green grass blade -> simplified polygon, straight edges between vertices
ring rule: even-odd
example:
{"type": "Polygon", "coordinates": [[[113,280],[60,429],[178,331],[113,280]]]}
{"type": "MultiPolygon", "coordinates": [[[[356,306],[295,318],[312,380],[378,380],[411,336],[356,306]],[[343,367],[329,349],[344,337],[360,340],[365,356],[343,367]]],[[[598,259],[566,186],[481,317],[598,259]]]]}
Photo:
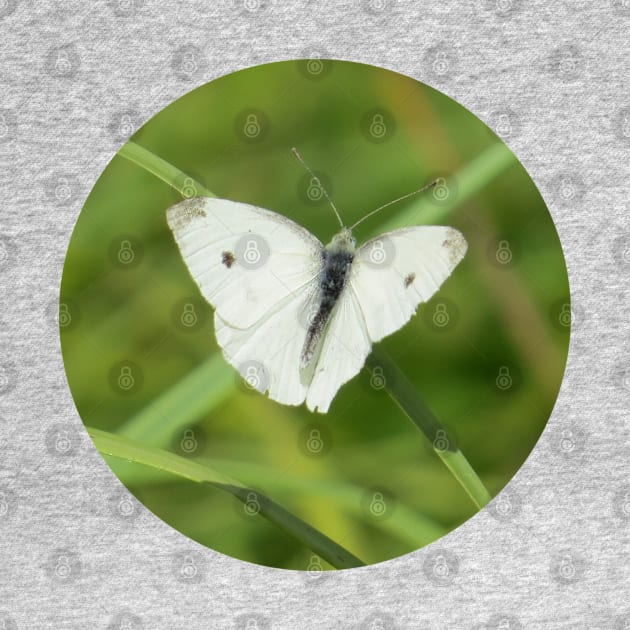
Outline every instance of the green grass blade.
{"type": "Polygon", "coordinates": [[[435,452],[451,472],[479,509],[485,506],[491,499],[490,494],[464,455],[456,445],[445,426],[439,421],[404,374],[382,348],[375,347],[366,364],[371,373],[378,366],[385,380],[385,388],[389,395],[430,442],[435,452]]]}
{"type": "Polygon", "coordinates": [[[238,375],[227,365],[221,353],[216,353],[169,388],[129,420],[118,430],[118,434],[137,441],[155,446],[165,446],[172,435],[178,431],[196,423],[233,393],[238,375]]]}
{"type": "Polygon", "coordinates": [[[127,159],[151,173],[172,187],[185,197],[184,188],[194,188],[198,196],[202,196],[215,197],[215,195],[198,182],[172,165],[143,147],[132,141],[127,141],[118,152],[118,155],[127,159]]]}
{"type": "Polygon", "coordinates": [[[300,542],[334,567],[340,569],[364,566],[363,562],[340,545],[307,523],[303,521],[267,497],[209,466],[207,463],[202,464],[156,448],[146,446],[117,435],[89,427],[88,432],[98,450],[102,454],[122,459],[168,472],[193,482],[207,484],[228,492],[246,504],[253,492],[256,496],[260,514],[300,542]]]}
{"type": "Polygon", "coordinates": [[[466,202],[495,179],[505,170],[512,166],[517,165],[518,161],[508,147],[501,142],[493,144],[451,176],[447,178],[447,188],[457,192],[437,206],[432,196],[432,191],[421,194],[413,203],[391,215],[379,225],[379,233],[415,224],[419,221],[423,224],[439,224],[451,212],[466,202]]]}

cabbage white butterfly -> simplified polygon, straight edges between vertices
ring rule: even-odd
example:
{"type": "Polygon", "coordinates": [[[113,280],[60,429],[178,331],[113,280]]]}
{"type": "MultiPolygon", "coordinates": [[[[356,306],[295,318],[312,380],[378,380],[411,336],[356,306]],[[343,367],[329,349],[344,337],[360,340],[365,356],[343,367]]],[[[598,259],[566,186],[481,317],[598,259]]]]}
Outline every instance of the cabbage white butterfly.
{"type": "MultiPolygon", "coordinates": [[[[167,220],[184,261],[206,300],[214,307],[215,334],[226,360],[237,369],[249,385],[277,402],[289,405],[305,403],[310,410],[326,413],[339,388],[360,371],[373,344],[401,328],[414,314],[419,304],[430,299],[464,256],[468,246],[461,232],[447,226],[415,226],[390,231],[357,247],[351,229],[385,207],[430,187],[436,182],[377,208],[352,226],[346,228],[326,191],[322,190],[333,209],[342,228],[325,247],[315,236],[287,217],[262,208],[225,199],[198,197],[184,200],[167,209],[167,220]]],[[[316,179],[294,148],[296,156],[316,179]]]]}

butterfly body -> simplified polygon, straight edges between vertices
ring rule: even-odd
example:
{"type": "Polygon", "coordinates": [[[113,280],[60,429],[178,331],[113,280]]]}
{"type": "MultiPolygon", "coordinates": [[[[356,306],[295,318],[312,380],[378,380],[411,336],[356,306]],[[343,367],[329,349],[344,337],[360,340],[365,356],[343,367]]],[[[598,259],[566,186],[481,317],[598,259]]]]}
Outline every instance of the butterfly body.
{"type": "Polygon", "coordinates": [[[356,243],[349,229],[345,228],[334,237],[329,245],[322,249],[322,267],[319,275],[318,300],[318,307],[308,327],[306,337],[300,358],[301,369],[309,366],[313,359],[319,342],[333,310],[347,283],[353,260],[356,247],[356,243]]]}
{"type": "Polygon", "coordinates": [[[167,220],[190,273],[206,300],[214,307],[215,336],[226,360],[255,388],[281,404],[298,405],[304,402],[311,411],[326,412],[340,387],[360,372],[374,343],[399,330],[412,318],[419,304],[428,301],[466,254],[467,245],[462,233],[448,226],[413,226],[388,232],[357,247],[350,228],[343,228],[326,246],[300,225],[282,215],[251,205],[223,199],[200,197],[182,201],[167,210],[167,220]]]}

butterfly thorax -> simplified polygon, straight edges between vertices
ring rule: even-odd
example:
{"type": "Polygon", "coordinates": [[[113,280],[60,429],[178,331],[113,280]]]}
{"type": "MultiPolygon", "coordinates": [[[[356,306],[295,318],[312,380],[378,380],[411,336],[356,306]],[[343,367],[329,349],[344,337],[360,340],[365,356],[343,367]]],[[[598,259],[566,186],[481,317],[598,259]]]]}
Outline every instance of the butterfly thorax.
{"type": "Polygon", "coordinates": [[[329,318],[342,293],[346,284],[354,257],[355,247],[355,241],[349,229],[344,227],[322,251],[322,264],[318,280],[317,309],[309,325],[301,355],[301,365],[303,369],[310,364],[314,356],[329,318]]]}

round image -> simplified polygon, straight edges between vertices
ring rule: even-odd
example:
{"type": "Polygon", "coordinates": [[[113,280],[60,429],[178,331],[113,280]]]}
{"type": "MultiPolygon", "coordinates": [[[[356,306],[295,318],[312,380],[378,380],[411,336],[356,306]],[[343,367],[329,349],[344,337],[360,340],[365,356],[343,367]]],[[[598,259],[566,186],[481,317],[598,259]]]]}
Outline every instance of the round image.
{"type": "Polygon", "coordinates": [[[58,318],[67,379],[78,410],[95,445],[124,486],[154,514],[196,542],[238,559],[271,567],[316,572],[365,566],[413,552],[452,531],[496,497],[529,455],[548,420],[563,377],[572,318],[565,262],[553,221],[532,180],[506,145],[479,119],[445,95],[420,82],[381,68],[336,60],[306,59],[257,66],[217,79],[185,95],[148,121],[123,145],[97,181],[78,218],[65,259],[58,318]]]}

